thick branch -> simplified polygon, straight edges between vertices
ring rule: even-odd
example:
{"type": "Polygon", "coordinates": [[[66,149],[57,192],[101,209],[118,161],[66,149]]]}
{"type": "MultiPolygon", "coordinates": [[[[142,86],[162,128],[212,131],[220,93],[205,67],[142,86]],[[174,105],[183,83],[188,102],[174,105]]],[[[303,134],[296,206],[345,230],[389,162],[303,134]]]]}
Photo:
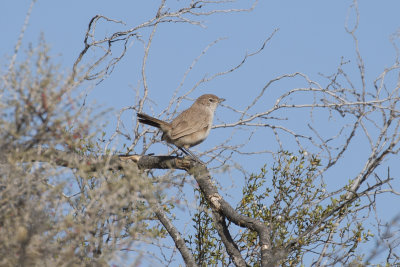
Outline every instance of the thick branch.
{"type": "MultiPolygon", "coordinates": [[[[147,156],[135,156],[131,156],[131,159],[135,160],[140,168],[144,167],[148,169],[164,168],[171,164],[173,165],[168,168],[173,168],[182,169],[193,175],[206,198],[212,208],[215,218],[220,219],[220,213],[230,221],[239,226],[247,228],[257,232],[259,237],[261,250],[261,262],[262,266],[275,266],[278,259],[274,257],[270,240],[270,229],[263,222],[240,214],[227,202],[220,196],[216,187],[212,182],[210,174],[207,168],[203,165],[190,161],[189,166],[180,160],[168,160],[168,164],[164,161],[165,157],[147,156]]],[[[241,266],[240,262],[237,257],[241,253],[236,249],[236,245],[231,238],[226,236],[227,238],[224,243],[227,250],[232,259],[237,265],[241,266]]],[[[219,234],[226,235],[223,225],[221,221],[217,224],[222,228],[218,229],[219,234]]]]}
{"type": "MultiPolygon", "coordinates": [[[[207,167],[189,159],[169,156],[141,156],[137,155],[123,156],[111,156],[94,158],[89,156],[84,156],[69,152],[51,149],[37,149],[23,155],[19,160],[26,161],[31,161],[48,162],[60,166],[79,169],[80,171],[91,172],[95,172],[101,170],[118,170],[129,173],[136,169],[136,165],[139,169],[182,169],[193,175],[206,198],[212,208],[217,225],[217,229],[231,258],[237,266],[247,266],[231,236],[224,221],[224,217],[238,226],[245,227],[258,233],[261,250],[261,262],[262,266],[275,266],[278,259],[273,253],[269,235],[270,233],[269,227],[260,221],[240,214],[227,202],[223,198],[218,192],[217,188],[213,183],[207,167]],[[135,165],[129,164],[128,161],[136,163],[135,165]]],[[[179,239],[179,235],[174,235],[179,232],[169,223],[164,224],[166,217],[160,213],[157,215],[166,228],[170,229],[175,242],[178,248],[184,245],[179,239]]],[[[162,212],[162,209],[156,209],[156,211],[162,212]]]]}

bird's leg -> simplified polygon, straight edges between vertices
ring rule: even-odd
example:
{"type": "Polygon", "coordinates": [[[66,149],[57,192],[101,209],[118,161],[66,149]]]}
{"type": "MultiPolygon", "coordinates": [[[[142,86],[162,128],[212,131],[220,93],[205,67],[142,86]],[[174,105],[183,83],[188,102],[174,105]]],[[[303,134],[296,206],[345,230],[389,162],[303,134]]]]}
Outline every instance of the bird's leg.
{"type": "Polygon", "coordinates": [[[168,146],[172,148],[172,152],[168,154],[171,155],[175,154],[179,157],[180,156],[187,155],[185,152],[185,154],[181,152],[180,148],[176,146],[170,145],[172,144],[167,143],[168,146]]]}
{"type": "Polygon", "coordinates": [[[186,151],[185,150],[183,147],[179,147],[178,145],[178,149],[182,151],[185,155],[189,155],[190,154],[186,151]]]}
{"type": "Polygon", "coordinates": [[[191,156],[193,159],[201,164],[205,165],[205,163],[203,162],[195,155],[187,148],[180,147],[178,146],[179,149],[187,155],[191,156]]]}

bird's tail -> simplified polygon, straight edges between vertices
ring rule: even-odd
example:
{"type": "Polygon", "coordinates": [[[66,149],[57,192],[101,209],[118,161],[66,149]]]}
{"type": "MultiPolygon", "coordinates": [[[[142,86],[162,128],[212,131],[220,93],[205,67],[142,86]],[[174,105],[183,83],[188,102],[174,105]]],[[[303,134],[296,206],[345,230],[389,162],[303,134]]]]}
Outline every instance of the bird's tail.
{"type": "Polygon", "coordinates": [[[162,125],[166,123],[162,121],[148,115],[141,113],[137,113],[138,119],[139,117],[139,122],[145,124],[159,128],[161,128],[161,124],[162,125]]]}

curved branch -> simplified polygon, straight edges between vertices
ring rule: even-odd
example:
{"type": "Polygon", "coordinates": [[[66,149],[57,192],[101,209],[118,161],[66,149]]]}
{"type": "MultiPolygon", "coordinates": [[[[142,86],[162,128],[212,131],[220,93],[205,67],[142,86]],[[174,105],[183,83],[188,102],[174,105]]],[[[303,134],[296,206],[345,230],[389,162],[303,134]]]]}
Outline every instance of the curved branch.
{"type": "MultiPolygon", "coordinates": [[[[218,189],[213,183],[209,172],[206,166],[200,164],[190,159],[170,156],[147,156],[132,155],[122,156],[114,155],[95,158],[54,149],[33,149],[25,154],[19,160],[27,162],[47,162],[59,166],[77,169],[86,172],[94,172],[104,170],[118,170],[131,177],[137,175],[141,175],[139,169],[179,169],[184,170],[193,175],[206,198],[212,208],[213,215],[217,230],[233,262],[238,266],[245,266],[247,265],[229,232],[225,222],[225,218],[237,225],[257,232],[259,238],[261,250],[261,266],[274,266],[279,259],[273,252],[270,240],[270,229],[266,224],[258,220],[240,214],[218,193],[218,189]]],[[[149,202],[158,218],[170,234],[188,266],[195,266],[192,258],[188,254],[189,251],[179,233],[169,220],[151,195],[151,190],[146,190],[143,195],[149,202]]]]}
{"type": "Polygon", "coordinates": [[[239,226],[247,228],[257,232],[260,241],[261,253],[261,266],[274,266],[278,259],[272,250],[272,246],[270,240],[270,230],[267,225],[260,221],[240,214],[218,193],[218,189],[212,182],[211,176],[206,166],[190,161],[175,158],[171,161],[170,157],[145,156],[140,156],[134,155],[125,157],[137,162],[139,168],[152,169],[157,169],[174,168],[186,170],[188,173],[193,175],[199,186],[202,192],[205,196],[212,209],[215,219],[219,219],[214,223],[218,224],[217,230],[230,256],[237,266],[244,266],[246,265],[239,252],[236,245],[228,234],[226,227],[221,222],[221,213],[230,221],[239,226]]]}

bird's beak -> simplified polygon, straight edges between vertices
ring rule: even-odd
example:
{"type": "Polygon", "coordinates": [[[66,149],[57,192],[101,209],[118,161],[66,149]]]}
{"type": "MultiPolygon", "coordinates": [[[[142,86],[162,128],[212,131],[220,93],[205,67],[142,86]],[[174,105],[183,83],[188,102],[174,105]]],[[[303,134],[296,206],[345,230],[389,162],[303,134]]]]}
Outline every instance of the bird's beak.
{"type": "Polygon", "coordinates": [[[225,101],[227,99],[221,98],[219,98],[218,102],[220,103],[225,101]]]}

